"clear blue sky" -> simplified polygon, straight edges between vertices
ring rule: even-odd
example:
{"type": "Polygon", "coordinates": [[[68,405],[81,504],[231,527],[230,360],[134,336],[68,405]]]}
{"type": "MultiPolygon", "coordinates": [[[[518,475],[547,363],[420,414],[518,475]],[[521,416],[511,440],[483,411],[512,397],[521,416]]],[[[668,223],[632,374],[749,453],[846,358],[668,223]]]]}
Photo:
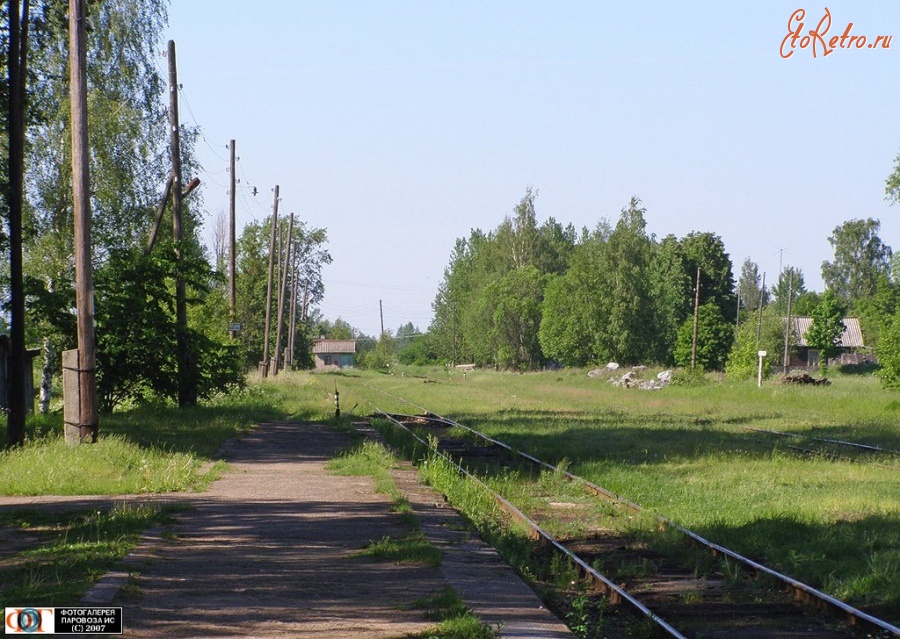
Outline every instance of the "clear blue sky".
{"type": "Polygon", "coordinates": [[[537,217],[593,228],[601,218],[614,220],[633,194],[647,207],[648,231],[659,236],[709,230],[722,236],[737,273],[748,255],[774,280],[780,261],[802,268],[809,288],[821,291],[820,265],[833,256],[827,239],[836,225],[853,218],[880,218],[882,240],[900,250],[900,208],[884,201],[884,183],[900,150],[898,75],[900,71],[900,3],[879,1],[688,3],[583,1],[295,1],[172,0],[167,38],[176,40],[183,120],[203,127],[197,154],[203,165],[203,194],[210,219],[227,207],[227,143],[235,138],[239,157],[238,225],[270,213],[275,183],[281,185],[281,213],[294,212],[314,227],[327,227],[334,263],[325,270],[324,316],[341,317],[371,336],[379,333],[379,300],[383,300],[386,330],[410,321],[425,331],[432,319],[431,305],[456,238],[467,236],[472,228],[494,229],[519,201],[528,186],[538,190],[537,217]],[[798,47],[788,60],[780,55],[793,11],[807,9],[805,33],[823,18],[827,4],[833,21],[825,41],[853,24],[851,35],[895,36],[890,48],[837,49],[826,57],[798,47]]]}

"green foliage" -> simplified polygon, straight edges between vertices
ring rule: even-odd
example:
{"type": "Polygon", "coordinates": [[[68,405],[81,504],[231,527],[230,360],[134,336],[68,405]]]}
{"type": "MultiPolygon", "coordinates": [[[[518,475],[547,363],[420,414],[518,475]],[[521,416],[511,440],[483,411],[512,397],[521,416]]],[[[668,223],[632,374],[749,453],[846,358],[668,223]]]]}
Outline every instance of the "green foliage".
{"type": "Polygon", "coordinates": [[[395,341],[388,331],[385,331],[372,350],[362,352],[357,355],[357,365],[361,368],[367,368],[377,370],[388,370],[396,361],[396,350],[395,341]]]}
{"type": "Polygon", "coordinates": [[[537,295],[528,289],[528,317],[516,327],[511,319],[514,303],[506,298],[495,316],[489,296],[500,286],[507,291],[520,290],[532,276],[509,275],[530,267],[543,276],[564,272],[576,240],[573,226],[564,228],[552,218],[538,227],[534,205],[536,193],[527,188],[525,196],[494,232],[488,233],[476,229],[471,232],[469,238],[457,240],[433,305],[434,320],[428,332],[432,335],[432,347],[442,360],[452,362],[471,362],[517,367],[533,367],[543,358],[533,349],[538,343],[539,322],[533,321],[535,312],[540,313],[532,302],[543,299],[543,290],[537,295]]]}
{"type": "MultiPolygon", "coordinates": [[[[700,306],[698,310],[697,335],[696,366],[703,370],[721,370],[724,366],[734,338],[734,330],[732,325],[724,320],[717,305],[713,302],[709,302],[700,306]]],[[[684,321],[679,330],[675,350],[675,359],[679,366],[690,367],[692,358],[693,336],[693,316],[684,321]]]]}
{"type": "Polygon", "coordinates": [[[439,355],[434,345],[434,339],[431,333],[417,334],[408,344],[400,349],[397,354],[398,362],[402,364],[423,366],[440,362],[439,355]]]}
{"type": "Polygon", "coordinates": [[[900,309],[886,322],[886,327],[880,338],[875,351],[881,368],[875,373],[880,379],[883,388],[900,389],[900,309]]]}
{"type": "MultiPolygon", "coordinates": [[[[247,367],[254,368],[263,357],[268,279],[269,249],[272,219],[270,215],[265,219],[247,223],[237,241],[236,266],[237,275],[235,320],[243,325],[240,335],[247,367]]],[[[351,326],[339,319],[333,325],[327,322],[315,327],[313,307],[321,301],[324,295],[324,287],[321,277],[321,268],[333,260],[326,249],[327,234],[324,229],[307,227],[304,221],[295,220],[293,234],[294,242],[293,253],[297,279],[296,314],[299,340],[295,337],[294,362],[311,364],[311,339],[324,335],[336,339],[351,339],[356,337],[351,326]]],[[[270,315],[269,357],[273,356],[277,322],[278,273],[281,266],[276,266],[273,274],[272,297],[268,311],[270,315]]],[[[287,237],[289,221],[282,218],[276,223],[276,236],[287,237]]],[[[289,295],[285,305],[285,317],[289,316],[290,300],[295,288],[289,279],[288,286],[289,295]]]]}
{"type": "Polygon", "coordinates": [[[585,233],[578,245],[573,249],[568,270],[561,276],[552,278],[546,289],[542,320],[539,332],[539,341],[546,357],[569,366],[583,366],[603,358],[605,354],[597,351],[601,348],[597,338],[607,322],[608,312],[603,297],[596,293],[603,287],[602,276],[606,243],[611,232],[609,228],[601,224],[590,234],[585,233]]]}
{"type": "Polygon", "coordinates": [[[895,164],[893,169],[886,180],[885,187],[885,193],[888,200],[893,204],[897,203],[900,199],[900,154],[894,160],[895,164]]]}
{"type": "Polygon", "coordinates": [[[791,317],[807,317],[812,315],[813,310],[821,302],[821,294],[814,292],[803,292],[793,301],[791,308],[791,317]]]}
{"type": "Polygon", "coordinates": [[[758,373],[758,351],[765,350],[768,354],[763,360],[763,376],[768,377],[774,368],[782,359],[784,336],[784,320],[773,305],[763,308],[761,325],[757,313],[751,316],[739,326],[726,366],[726,373],[730,379],[744,379],[755,378],[758,373]]]}
{"type": "Polygon", "coordinates": [[[643,362],[652,349],[653,327],[646,314],[651,307],[648,266],[651,254],[651,243],[646,234],[645,211],[638,198],[632,197],[628,207],[622,210],[620,217],[606,244],[605,258],[601,275],[602,287],[606,291],[607,323],[596,337],[603,343],[601,349],[607,351],[610,359],[630,364],[643,362]]]}
{"type": "MultiPolygon", "coordinates": [[[[175,345],[178,328],[174,314],[174,290],[170,284],[176,268],[180,269],[197,294],[209,294],[208,283],[212,276],[205,261],[189,259],[177,264],[172,253],[146,254],[140,251],[113,251],[106,265],[96,273],[97,392],[101,408],[107,413],[123,403],[146,400],[151,397],[176,398],[178,393],[175,354],[175,345]]],[[[237,345],[224,344],[225,332],[214,328],[225,325],[221,316],[210,326],[189,326],[187,338],[191,358],[195,363],[199,398],[209,398],[212,394],[243,384],[243,367],[237,345]]],[[[201,317],[214,316],[208,311],[197,313],[201,317]]]]}
{"type": "Polygon", "coordinates": [[[777,282],[772,288],[773,303],[779,313],[783,316],[787,315],[789,297],[790,297],[791,311],[792,316],[807,315],[795,306],[800,298],[807,294],[802,270],[798,268],[790,266],[786,266],[779,275],[777,282]]]}
{"type": "Polygon", "coordinates": [[[102,411],[109,413],[118,405],[130,400],[141,400],[153,394],[168,397],[177,393],[177,382],[175,378],[175,335],[174,300],[167,284],[172,264],[162,259],[137,253],[114,252],[104,268],[97,271],[95,278],[96,291],[97,379],[97,393],[102,411]]]}
{"type": "Polygon", "coordinates": [[[714,303],[718,307],[721,317],[733,317],[736,305],[735,294],[735,286],[730,257],[726,252],[721,237],[709,232],[691,232],[681,240],[680,244],[685,258],[685,266],[693,288],[696,284],[697,269],[700,268],[700,304],[714,303]]]}
{"type": "Polygon", "coordinates": [[[877,348],[882,334],[889,329],[893,318],[900,306],[900,288],[885,275],[880,275],[877,281],[874,294],[870,297],[855,301],[853,312],[859,316],[866,345],[872,348],[877,348]]]}
{"type": "Polygon", "coordinates": [[[758,265],[747,256],[742,265],[740,278],[738,284],[738,289],[742,308],[748,313],[754,312],[760,306],[760,297],[762,290],[762,283],[758,265]]]}
{"type": "Polygon", "coordinates": [[[538,339],[538,333],[541,317],[541,305],[546,279],[535,267],[530,265],[509,272],[501,278],[485,287],[475,308],[486,320],[483,328],[485,337],[489,340],[493,361],[502,368],[528,370],[539,367],[543,361],[538,339]]]}
{"type": "Polygon", "coordinates": [[[828,289],[834,292],[837,297],[846,303],[869,297],[876,292],[879,277],[889,275],[892,252],[891,248],[883,243],[878,235],[880,228],[880,221],[869,218],[865,220],[856,219],[848,221],[835,228],[828,240],[834,250],[834,262],[822,262],[822,276],[828,289]]]}
{"type": "Polygon", "coordinates": [[[653,245],[649,274],[651,291],[654,352],[652,354],[652,361],[668,365],[674,363],[674,348],[677,338],[678,330],[686,317],[690,314],[692,301],[692,280],[687,271],[686,259],[679,242],[674,235],[669,235],[653,245]]]}
{"type": "Polygon", "coordinates": [[[805,340],[808,346],[819,351],[820,361],[820,367],[823,371],[827,370],[827,361],[838,353],[838,346],[842,334],[845,329],[843,319],[846,308],[829,288],[824,294],[819,304],[813,310],[810,316],[813,321],[806,333],[805,340]]]}

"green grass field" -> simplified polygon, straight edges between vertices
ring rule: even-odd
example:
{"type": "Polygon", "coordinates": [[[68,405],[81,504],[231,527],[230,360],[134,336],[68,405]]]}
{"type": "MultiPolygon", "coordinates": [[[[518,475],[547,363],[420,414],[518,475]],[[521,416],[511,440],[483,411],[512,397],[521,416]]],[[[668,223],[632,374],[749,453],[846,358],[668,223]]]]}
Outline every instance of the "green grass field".
{"type": "Polygon", "coordinates": [[[586,370],[522,374],[403,369],[391,375],[355,372],[332,375],[343,400],[391,412],[418,412],[421,407],[447,416],[549,462],[569,461],[571,471],[618,493],[709,538],[845,600],[861,605],[897,623],[900,613],[900,456],[853,454],[854,462],[802,455],[787,449],[781,440],[753,432],[752,428],[794,433],[809,437],[842,439],[900,451],[900,395],[882,390],[871,376],[838,375],[829,387],[802,387],[765,384],[717,382],[696,386],[671,386],[658,391],[613,388],[607,381],[587,378],[586,370]]]}
{"type": "Polygon", "coordinates": [[[566,460],[571,470],[709,538],[898,624],[900,615],[900,458],[886,455],[854,455],[854,461],[805,456],[787,449],[784,441],[753,432],[750,428],[788,432],[810,437],[843,439],[900,451],[900,394],[882,390],[871,376],[837,375],[829,387],[802,387],[720,381],[648,391],[616,388],[579,370],[524,374],[477,371],[466,374],[440,369],[397,368],[393,374],[353,371],[325,374],[295,373],[281,376],[204,407],[180,411],[170,407],[147,407],[102,418],[99,444],[70,448],[63,443],[60,416],[37,416],[29,421],[29,442],[24,448],[0,453],[0,494],[106,494],[201,489],[217,469],[209,463],[224,441],[267,419],[331,420],[334,388],[339,390],[345,423],[374,409],[411,414],[425,408],[457,420],[552,463],[566,460]]]}

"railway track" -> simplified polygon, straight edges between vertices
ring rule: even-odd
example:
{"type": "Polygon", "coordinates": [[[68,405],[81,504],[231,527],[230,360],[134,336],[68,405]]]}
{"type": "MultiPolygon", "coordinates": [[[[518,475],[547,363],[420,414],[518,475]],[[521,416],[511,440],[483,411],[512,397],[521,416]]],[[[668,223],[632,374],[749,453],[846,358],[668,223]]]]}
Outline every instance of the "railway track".
{"type": "Polygon", "coordinates": [[[900,451],[871,445],[829,438],[822,438],[809,436],[797,433],[790,433],[752,427],[744,427],[747,431],[781,440],[795,441],[799,445],[786,444],[786,448],[793,451],[809,455],[816,455],[848,461],[854,461],[876,459],[895,459],[900,456],[900,451]]]}
{"type": "Polygon", "coordinates": [[[377,410],[375,416],[386,419],[456,466],[463,473],[491,492],[502,508],[548,550],[557,553],[615,608],[625,606],[635,611],[663,637],[726,637],[733,639],[768,637],[900,637],[900,629],[815,589],[708,540],[662,517],[648,512],[634,502],[452,420],[426,411],[421,415],[388,414],[377,410]],[[534,473],[533,495],[527,507],[519,508],[487,486],[484,479],[499,472],[506,473],[534,473]],[[671,536],[691,540],[707,561],[684,555],[680,547],[661,552],[651,547],[633,525],[636,517],[646,525],[665,528],[671,536]],[[559,485],[543,494],[544,485],[559,480],[576,489],[566,501],[550,501],[551,495],[558,499],[559,485]],[[818,613],[827,608],[833,621],[825,621],[818,613]]]}

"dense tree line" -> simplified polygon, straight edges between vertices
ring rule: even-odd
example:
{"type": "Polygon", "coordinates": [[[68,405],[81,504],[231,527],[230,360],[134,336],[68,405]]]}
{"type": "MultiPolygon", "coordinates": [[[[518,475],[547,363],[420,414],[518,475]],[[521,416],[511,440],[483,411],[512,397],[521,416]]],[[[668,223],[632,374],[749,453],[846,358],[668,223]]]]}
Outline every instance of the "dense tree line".
{"type": "MultiPolygon", "coordinates": [[[[552,218],[540,226],[535,219],[535,193],[529,189],[511,214],[494,231],[472,230],[468,238],[457,239],[433,305],[434,321],[413,352],[409,346],[400,351],[406,361],[468,362],[505,369],[529,370],[552,364],[583,366],[615,361],[625,364],[653,363],[727,370],[734,378],[756,375],[758,349],[769,352],[766,373],[780,362],[786,336],[791,353],[797,349],[798,336],[786,328],[786,315],[811,317],[813,322],[806,341],[826,359],[836,352],[842,316],[859,316],[867,346],[890,364],[892,347],[900,355],[900,324],[897,319],[900,290],[891,249],[879,237],[880,223],[873,219],[852,219],[834,228],[828,239],[835,257],[821,265],[826,292],[807,291],[802,270],[786,265],[773,282],[765,283],[758,267],[748,256],[735,283],[732,263],[720,237],[711,232],[692,232],[680,238],[670,235],[660,239],[646,233],[646,213],[639,199],[632,198],[614,225],[603,219],[594,229],[564,227],[552,218]],[[698,302],[696,330],[693,310],[698,302]],[[699,270],[699,297],[695,296],[699,270]]],[[[896,199],[899,167],[888,181],[888,194],[896,199]]]]}
{"type": "MultiPolygon", "coordinates": [[[[603,221],[595,229],[576,232],[572,225],[564,227],[552,218],[542,225],[536,224],[535,193],[529,189],[514,210],[494,231],[473,230],[468,238],[458,239],[433,306],[435,315],[430,331],[431,346],[438,356],[452,362],[470,362],[506,369],[532,370],[550,363],[577,365],[613,360],[624,363],[675,362],[678,336],[693,310],[695,277],[700,268],[700,304],[711,309],[703,312],[715,326],[725,325],[725,314],[735,303],[731,262],[719,237],[711,233],[692,233],[681,239],[670,236],[660,240],[646,233],[645,209],[636,197],[623,209],[615,226],[603,221]]],[[[728,353],[730,334],[721,338],[715,349],[728,353]]],[[[708,365],[713,366],[723,359],[713,354],[708,365]]]]}

